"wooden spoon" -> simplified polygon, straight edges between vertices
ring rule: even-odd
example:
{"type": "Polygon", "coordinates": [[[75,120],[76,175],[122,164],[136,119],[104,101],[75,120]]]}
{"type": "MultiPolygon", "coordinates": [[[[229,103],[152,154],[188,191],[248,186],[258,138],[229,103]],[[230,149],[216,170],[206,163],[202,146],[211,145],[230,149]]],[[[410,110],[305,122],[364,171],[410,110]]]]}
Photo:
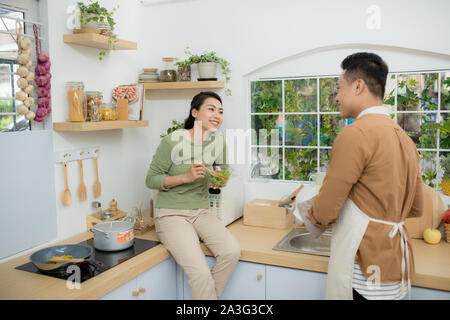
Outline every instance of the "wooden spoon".
{"type": "Polygon", "coordinates": [[[86,187],[84,183],[83,176],[83,167],[82,160],[78,160],[80,177],[80,185],[78,189],[78,192],[80,201],[85,201],[87,198],[87,192],[86,187]]]}
{"type": "Polygon", "coordinates": [[[96,156],[94,159],[94,164],[96,176],[93,187],[94,198],[96,198],[100,197],[101,193],[101,186],[98,175],[98,159],[96,156]]]}
{"type": "Polygon", "coordinates": [[[67,169],[67,163],[63,163],[63,167],[65,184],[65,188],[63,194],[62,201],[65,206],[69,206],[71,202],[72,197],[68,186],[67,169]]]}
{"type": "Polygon", "coordinates": [[[58,257],[54,257],[47,260],[48,263],[79,263],[84,262],[85,259],[81,258],[77,259],[75,258],[71,258],[67,259],[58,257]]]}

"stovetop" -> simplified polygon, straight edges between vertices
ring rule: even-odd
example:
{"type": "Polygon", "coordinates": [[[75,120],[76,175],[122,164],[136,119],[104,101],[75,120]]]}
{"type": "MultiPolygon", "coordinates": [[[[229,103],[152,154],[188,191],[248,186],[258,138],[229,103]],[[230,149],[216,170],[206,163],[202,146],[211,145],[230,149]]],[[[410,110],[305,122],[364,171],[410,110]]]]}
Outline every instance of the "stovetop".
{"type": "MultiPolygon", "coordinates": [[[[134,238],[134,244],[130,248],[119,251],[102,251],[94,248],[93,238],[79,243],[84,245],[91,246],[94,250],[90,257],[82,263],[77,264],[80,270],[80,283],[89,279],[141,253],[154,247],[161,243],[156,241],[140,239],[134,238]]],[[[16,269],[66,280],[72,275],[74,274],[73,264],[69,264],[62,268],[50,271],[43,271],[38,269],[31,261],[15,268],[16,269]]]]}

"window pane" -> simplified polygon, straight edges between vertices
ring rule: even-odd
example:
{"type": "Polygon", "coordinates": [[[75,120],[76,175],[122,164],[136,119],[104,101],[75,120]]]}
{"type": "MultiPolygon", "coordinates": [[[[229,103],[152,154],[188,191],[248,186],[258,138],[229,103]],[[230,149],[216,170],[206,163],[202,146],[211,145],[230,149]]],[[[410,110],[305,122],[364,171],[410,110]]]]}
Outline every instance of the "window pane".
{"type": "Polygon", "coordinates": [[[282,81],[281,80],[277,81],[257,81],[251,83],[251,113],[269,113],[282,112],[282,81]]]}
{"type": "Polygon", "coordinates": [[[385,92],[384,99],[383,103],[387,105],[395,105],[395,91],[397,82],[396,77],[395,75],[388,75],[385,88],[385,92]]]}
{"type": "Polygon", "coordinates": [[[292,146],[317,146],[317,115],[286,115],[286,133],[285,144],[292,146]]]}
{"type": "Polygon", "coordinates": [[[437,148],[437,129],[433,128],[432,124],[436,122],[436,114],[429,114],[421,113],[417,114],[405,113],[398,113],[398,123],[412,139],[417,146],[417,148],[437,148]]]}
{"type": "Polygon", "coordinates": [[[449,94],[450,88],[450,72],[445,72],[441,73],[441,110],[450,110],[450,92],[449,94]]]}
{"type": "Polygon", "coordinates": [[[449,134],[450,128],[450,120],[448,116],[448,113],[441,113],[440,130],[440,149],[450,149],[450,138],[449,134]]]}
{"type": "Polygon", "coordinates": [[[324,114],[320,116],[320,144],[324,146],[332,146],[335,139],[339,133],[342,128],[346,126],[346,120],[341,118],[340,115],[334,114],[324,114]]]}
{"type": "Polygon", "coordinates": [[[450,191],[450,152],[443,152],[441,153],[440,154],[440,174],[438,174],[439,186],[443,191],[445,187],[447,191],[450,191]]]}
{"type": "Polygon", "coordinates": [[[320,168],[327,168],[329,164],[331,153],[331,149],[320,149],[320,168]]]}
{"type": "Polygon", "coordinates": [[[424,182],[428,185],[433,188],[436,188],[438,184],[437,177],[437,154],[436,152],[428,151],[419,151],[420,160],[420,164],[422,168],[422,178],[424,182]]]}
{"type": "Polygon", "coordinates": [[[397,88],[398,110],[401,111],[431,110],[437,110],[437,104],[438,92],[437,87],[438,73],[425,73],[421,74],[398,75],[398,90],[397,88]]]}
{"type": "Polygon", "coordinates": [[[317,80],[315,79],[285,80],[285,112],[317,112],[317,80]]]}
{"type": "MultiPolygon", "coordinates": [[[[16,59],[17,53],[17,45],[14,39],[10,34],[4,33],[0,33],[0,59],[16,59]]],[[[9,30],[14,36],[16,33],[16,20],[10,19],[2,19],[2,21],[0,24],[0,30],[5,31],[9,30]]],[[[10,17],[19,18],[23,19],[24,17],[23,12],[14,11],[4,8],[0,8],[0,14],[5,15],[10,17]]],[[[23,29],[23,22],[19,22],[22,27],[23,29]]]]}
{"type": "Polygon", "coordinates": [[[285,164],[285,180],[295,180],[308,181],[310,178],[310,174],[317,172],[317,149],[285,148],[285,155],[286,159],[285,164]]]}
{"type": "Polygon", "coordinates": [[[282,179],[282,153],[280,148],[252,148],[252,164],[251,177],[254,178],[277,179],[282,179]]]}
{"type": "Polygon", "coordinates": [[[283,119],[281,114],[279,115],[251,115],[251,126],[256,134],[252,135],[252,145],[280,145],[282,142],[282,127],[283,119]]]}
{"type": "Polygon", "coordinates": [[[338,78],[323,78],[319,80],[319,85],[320,89],[319,91],[320,111],[325,112],[335,112],[339,111],[339,107],[335,100],[338,92],[337,85],[338,78]]]}

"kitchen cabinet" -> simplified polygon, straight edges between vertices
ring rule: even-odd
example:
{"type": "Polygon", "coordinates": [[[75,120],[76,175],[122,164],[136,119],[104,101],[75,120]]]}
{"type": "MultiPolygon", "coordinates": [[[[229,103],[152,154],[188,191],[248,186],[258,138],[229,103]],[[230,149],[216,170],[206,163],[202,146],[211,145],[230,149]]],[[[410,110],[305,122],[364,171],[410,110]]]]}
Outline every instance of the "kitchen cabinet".
{"type": "Polygon", "coordinates": [[[450,300],[450,292],[448,291],[438,290],[426,288],[412,286],[411,293],[411,300],[450,300]]]}
{"type": "MultiPolygon", "coordinates": [[[[233,300],[256,299],[261,300],[265,299],[265,265],[263,264],[239,261],[222,294],[219,298],[221,300],[233,300]]],[[[188,281],[187,275],[183,273],[183,299],[188,300],[192,299],[191,290],[188,281]]],[[[208,263],[211,269],[215,261],[215,257],[206,257],[208,263]]]]}
{"type": "Polygon", "coordinates": [[[288,300],[292,299],[305,300],[320,300],[325,299],[326,287],[326,274],[324,273],[289,268],[270,265],[266,265],[266,299],[271,300],[288,300]]]}
{"type": "Polygon", "coordinates": [[[177,298],[176,291],[176,264],[173,258],[171,257],[156,265],[138,276],[100,298],[100,300],[170,300],[174,300],[177,298]]]}

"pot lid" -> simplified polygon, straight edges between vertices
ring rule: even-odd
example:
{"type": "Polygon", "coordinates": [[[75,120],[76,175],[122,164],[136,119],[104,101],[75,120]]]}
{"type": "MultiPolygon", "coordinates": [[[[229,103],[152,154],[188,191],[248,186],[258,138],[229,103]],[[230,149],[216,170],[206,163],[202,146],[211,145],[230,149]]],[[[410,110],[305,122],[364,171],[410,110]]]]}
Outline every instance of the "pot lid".
{"type": "Polygon", "coordinates": [[[133,223],[132,223],[128,221],[112,221],[108,222],[103,222],[95,225],[93,228],[95,231],[95,229],[106,232],[122,232],[127,231],[131,228],[133,227],[133,223]]]}

